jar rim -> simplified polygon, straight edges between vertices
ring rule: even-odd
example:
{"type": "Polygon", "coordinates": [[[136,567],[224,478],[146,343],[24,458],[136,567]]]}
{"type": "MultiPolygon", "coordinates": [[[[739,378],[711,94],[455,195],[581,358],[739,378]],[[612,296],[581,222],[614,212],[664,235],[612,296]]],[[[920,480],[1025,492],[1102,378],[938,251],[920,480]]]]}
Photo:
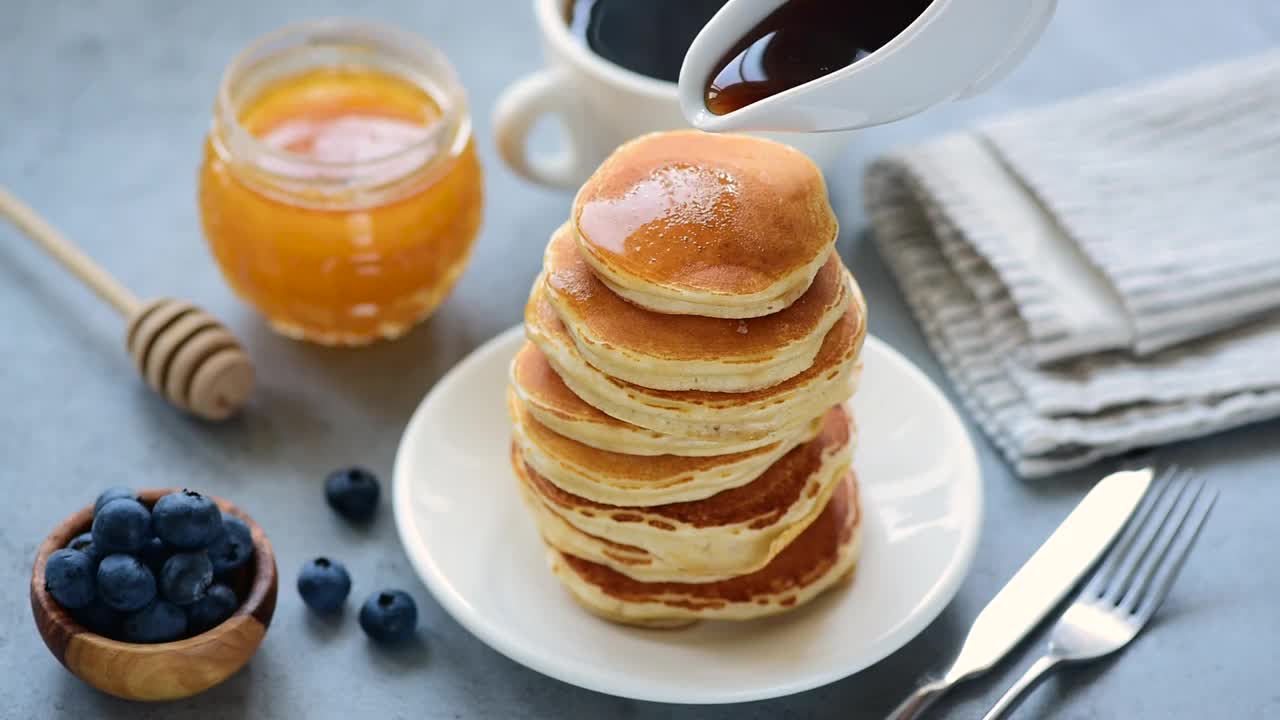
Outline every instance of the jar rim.
{"type": "Polygon", "coordinates": [[[416,153],[428,152],[428,157],[434,159],[442,154],[454,155],[462,151],[469,137],[466,97],[465,92],[452,65],[442,51],[415,34],[383,23],[350,17],[328,17],[292,23],[258,37],[236,54],[224,70],[216,96],[215,120],[237,153],[246,152],[255,157],[268,157],[294,165],[333,170],[358,170],[416,153]],[[395,54],[398,59],[416,66],[412,72],[400,73],[415,81],[439,106],[440,116],[426,128],[426,134],[412,143],[380,155],[352,160],[328,160],[294,152],[271,145],[253,134],[241,123],[234,90],[237,84],[263,63],[292,49],[322,47],[326,45],[362,47],[395,54]]]}

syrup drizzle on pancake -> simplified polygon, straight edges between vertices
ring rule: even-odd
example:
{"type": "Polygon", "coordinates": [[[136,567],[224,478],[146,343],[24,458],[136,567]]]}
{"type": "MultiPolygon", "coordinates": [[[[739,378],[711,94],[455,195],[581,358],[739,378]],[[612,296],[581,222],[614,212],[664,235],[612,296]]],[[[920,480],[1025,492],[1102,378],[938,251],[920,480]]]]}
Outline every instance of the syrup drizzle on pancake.
{"type": "Polygon", "coordinates": [[[583,186],[575,201],[573,221],[584,250],[608,266],[643,283],[708,291],[732,296],[760,292],[830,251],[837,227],[821,173],[806,156],[785,145],[757,138],[686,131],[643,136],[620,147],[583,186]]]}

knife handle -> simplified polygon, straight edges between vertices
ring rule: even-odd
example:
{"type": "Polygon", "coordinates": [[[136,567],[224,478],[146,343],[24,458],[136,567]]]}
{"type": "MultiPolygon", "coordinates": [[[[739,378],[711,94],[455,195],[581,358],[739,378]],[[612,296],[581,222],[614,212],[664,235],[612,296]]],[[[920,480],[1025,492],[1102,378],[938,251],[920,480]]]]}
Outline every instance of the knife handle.
{"type": "Polygon", "coordinates": [[[945,680],[936,680],[926,683],[918,688],[887,716],[886,720],[915,720],[928,708],[950,689],[952,683],[945,680]]]}

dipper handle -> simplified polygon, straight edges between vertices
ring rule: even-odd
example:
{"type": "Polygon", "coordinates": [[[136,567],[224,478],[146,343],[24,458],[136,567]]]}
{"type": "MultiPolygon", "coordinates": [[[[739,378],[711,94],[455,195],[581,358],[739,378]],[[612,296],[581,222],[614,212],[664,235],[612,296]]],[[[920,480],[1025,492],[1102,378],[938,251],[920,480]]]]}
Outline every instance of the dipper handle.
{"type": "Polygon", "coordinates": [[[251,361],[236,338],[214,317],[189,303],[163,298],[143,303],[29,207],[0,186],[0,216],[8,217],[15,225],[123,316],[127,322],[126,346],[145,382],[173,405],[205,419],[221,420],[231,416],[247,402],[254,385],[254,371],[251,361]]]}
{"type": "Polygon", "coordinates": [[[140,302],[132,293],[81,251],[69,240],[26,205],[0,186],[0,214],[8,217],[10,221],[123,316],[127,318],[138,310],[140,302]]]}

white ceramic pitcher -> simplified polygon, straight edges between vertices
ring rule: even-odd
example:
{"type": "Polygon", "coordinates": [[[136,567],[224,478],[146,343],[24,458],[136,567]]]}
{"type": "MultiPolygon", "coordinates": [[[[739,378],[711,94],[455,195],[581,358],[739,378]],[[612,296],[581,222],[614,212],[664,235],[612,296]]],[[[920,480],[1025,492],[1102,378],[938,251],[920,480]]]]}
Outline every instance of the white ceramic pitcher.
{"type": "Polygon", "coordinates": [[[847,67],[720,116],[707,111],[704,101],[705,86],[727,51],[787,0],[729,0],[696,37],[685,57],[677,86],[682,112],[694,127],[713,132],[755,130],[802,132],[826,132],[862,128],[903,118],[945,101],[973,95],[990,86],[1018,64],[1039,37],[1054,12],[1057,0],[934,0],[917,19],[885,45],[847,67]]]}

